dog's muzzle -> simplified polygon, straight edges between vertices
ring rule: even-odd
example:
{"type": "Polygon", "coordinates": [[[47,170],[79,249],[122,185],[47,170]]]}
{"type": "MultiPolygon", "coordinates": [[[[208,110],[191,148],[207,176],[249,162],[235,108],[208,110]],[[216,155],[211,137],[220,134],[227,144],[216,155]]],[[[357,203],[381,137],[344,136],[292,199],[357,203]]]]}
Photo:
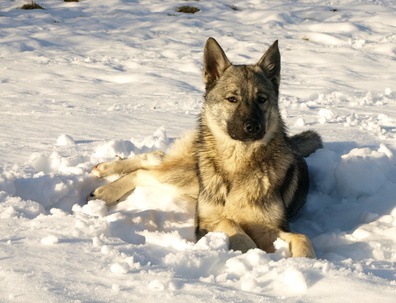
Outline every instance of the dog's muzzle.
{"type": "Polygon", "coordinates": [[[249,120],[244,121],[243,126],[245,132],[252,135],[256,134],[260,132],[262,127],[261,128],[261,123],[258,121],[249,119],[249,120]]]}

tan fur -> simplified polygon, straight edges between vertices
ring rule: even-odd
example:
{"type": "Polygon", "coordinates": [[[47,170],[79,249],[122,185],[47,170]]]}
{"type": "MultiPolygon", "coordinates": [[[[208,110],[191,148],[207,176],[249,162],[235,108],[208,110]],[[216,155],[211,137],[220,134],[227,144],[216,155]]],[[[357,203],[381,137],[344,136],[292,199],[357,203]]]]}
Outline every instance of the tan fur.
{"type": "Polygon", "coordinates": [[[315,254],[314,249],[309,239],[306,235],[287,232],[281,232],[279,235],[280,238],[288,243],[289,243],[289,247],[293,257],[307,257],[314,258],[315,254]]]}

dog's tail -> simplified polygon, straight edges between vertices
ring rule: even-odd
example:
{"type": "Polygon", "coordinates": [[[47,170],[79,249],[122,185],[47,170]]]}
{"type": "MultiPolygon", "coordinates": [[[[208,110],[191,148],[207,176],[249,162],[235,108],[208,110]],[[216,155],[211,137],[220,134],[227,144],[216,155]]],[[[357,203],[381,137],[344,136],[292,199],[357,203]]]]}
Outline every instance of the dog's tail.
{"type": "Polygon", "coordinates": [[[292,142],[298,149],[303,157],[308,157],[310,154],[323,147],[322,140],[319,134],[314,131],[310,130],[295,135],[290,138],[292,142]]]}

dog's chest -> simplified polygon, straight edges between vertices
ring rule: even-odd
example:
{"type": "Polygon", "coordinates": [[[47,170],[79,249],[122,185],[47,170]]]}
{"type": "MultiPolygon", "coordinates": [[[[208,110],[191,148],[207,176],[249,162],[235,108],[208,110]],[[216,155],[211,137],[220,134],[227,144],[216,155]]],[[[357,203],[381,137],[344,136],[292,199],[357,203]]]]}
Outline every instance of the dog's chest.
{"type": "Polygon", "coordinates": [[[215,200],[222,201],[223,206],[228,204],[237,205],[241,208],[246,204],[256,204],[261,203],[270,190],[271,184],[266,165],[262,163],[257,163],[255,159],[243,157],[236,159],[235,157],[231,158],[224,157],[215,163],[211,169],[207,170],[206,179],[206,188],[217,189],[217,190],[211,194],[216,197],[215,200]]]}
{"type": "Polygon", "coordinates": [[[247,157],[238,159],[224,157],[220,160],[216,161],[213,159],[201,167],[201,192],[199,202],[200,216],[214,222],[226,218],[247,226],[251,224],[269,224],[276,225],[279,217],[277,213],[282,214],[281,206],[271,199],[273,190],[270,175],[271,168],[265,163],[259,163],[256,159],[247,157]]]}

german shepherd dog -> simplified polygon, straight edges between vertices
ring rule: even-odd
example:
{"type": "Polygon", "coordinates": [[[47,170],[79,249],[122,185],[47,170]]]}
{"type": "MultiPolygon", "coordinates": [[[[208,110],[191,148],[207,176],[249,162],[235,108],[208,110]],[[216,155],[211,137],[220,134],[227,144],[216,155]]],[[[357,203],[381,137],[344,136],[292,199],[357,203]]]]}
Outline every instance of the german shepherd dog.
{"type": "Polygon", "coordinates": [[[196,203],[195,224],[195,232],[197,240],[209,232],[225,232],[229,237],[229,248],[244,252],[257,247],[269,253],[274,251],[274,241],[279,237],[288,243],[293,257],[315,257],[313,246],[306,235],[293,233],[289,230],[288,221],[305,203],[309,183],[307,166],[304,158],[323,146],[319,135],[312,130],[288,138],[278,107],[278,101],[280,78],[280,54],[276,40],[255,65],[232,65],[215,39],[209,38],[206,43],[204,53],[203,79],[206,87],[205,100],[196,130],[175,141],[168,154],[157,152],[138,155],[128,159],[98,164],[91,170],[95,176],[104,177],[115,174],[124,175],[118,180],[98,188],[91,193],[88,199],[102,199],[110,206],[114,204],[138,186],[165,186],[173,188],[178,195],[192,199],[196,203]]]}

